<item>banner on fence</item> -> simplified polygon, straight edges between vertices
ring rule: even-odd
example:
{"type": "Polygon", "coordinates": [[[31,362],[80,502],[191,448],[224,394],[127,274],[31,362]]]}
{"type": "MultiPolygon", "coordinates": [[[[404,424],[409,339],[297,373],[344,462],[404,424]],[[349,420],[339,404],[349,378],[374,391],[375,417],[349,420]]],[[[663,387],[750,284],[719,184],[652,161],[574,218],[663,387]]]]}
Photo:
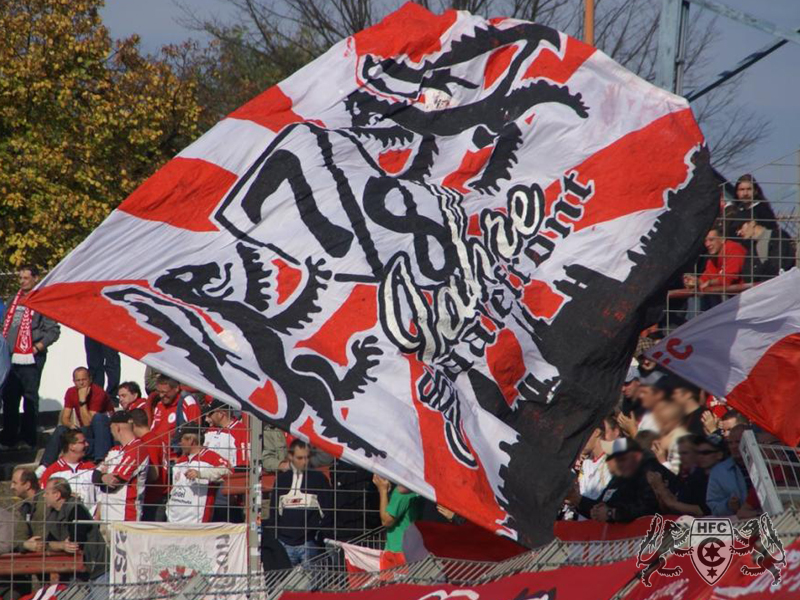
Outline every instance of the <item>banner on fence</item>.
{"type": "MultiPolygon", "coordinates": [[[[247,526],[243,524],[210,523],[206,524],[184,524],[179,527],[172,527],[165,523],[111,523],[110,529],[111,543],[111,567],[110,580],[113,585],[163,581],[167,587],[170,580],[180,577],[189,577],[197,573],[214,575],[243,574],[248,573],[247,552],[247,526]]],[[[223,586],[233,583],[222,578],[216,580],[215,588],[219,586],[218,592],[224,591],[223,586]]]]}

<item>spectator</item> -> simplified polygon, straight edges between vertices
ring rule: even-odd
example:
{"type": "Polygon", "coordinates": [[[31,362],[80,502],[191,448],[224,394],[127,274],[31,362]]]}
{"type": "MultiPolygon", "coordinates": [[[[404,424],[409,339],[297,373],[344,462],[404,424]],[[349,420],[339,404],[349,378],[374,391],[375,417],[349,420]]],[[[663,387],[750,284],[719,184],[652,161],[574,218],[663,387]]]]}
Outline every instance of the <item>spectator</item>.
{"type": "Polygon", "coordinates": [[[65,395],[64,406],[60,414],[59,425],[49,439],[41,460],[41,465],[46,467],[54,463],[58,457],[61,436],[70,429],[77,428],[82,431],[88,443],[86,454],[98,463],[102,461],[113,444],[110,429],[110,416],[115,410],[105,391],[99,386],[93,383],[88,370],[84,367],[78,367],[73,372],[73,386],[68,389],[65,395]]]}
{"type": "MultiPolygon", "coordinates": [[[[723,238],[723,227],[719,224],[715,224],[709,231],[705,238],[705,246],[708,256],[705,262],[704,271],[699,277],[686,273],[683,278],[684,286],[688,289],[703,291],[710,287],[726,287],[741,283],[741,277],[747,254],[746,249],[740,244],[732,240],[723,238]]],[[[691,319],[701,312],[714,306],[722,301],[722,295],[710,295],[706,294],[701,296],[693,295],[688,299],[687,310],[687,318],[691,319]]]]}
{"type": "Polygon", "coordinates": [[[372,479],[379,491],[379,507],[381,523],[386,529],[386,543],[380,559],[380,566],[381,570],[405,564],[405,557],[403,553],[403,536],[410,525],[420,518],[422,511],[422,498],[416,493],[401,485],[396,485],[389,496],[389,492],[391,485],[389,481],[375,474],[372,479]]]}
{"type": "Polygon", "coordinates": [[[162,374],[160,373],[154,368],[150,366],[146,366],[144,377],[145,385],[145,394],[148,396],[156,392],[156,387],[158,379],[162,374]]]}
{"type": "Polygon", "coordinates": [[[22,302],[38,282],[39,270],[33,266],[23,266],[18,270],[20,289],[9,302],[3,323],[2,333],[12,354],[10,371],[2,388],[3,418],[3,428],[0,434],[0,450],[6,450],[21,444],[30,448],[37,447],[39,390],[41,376],[46,360],[48,348],[60,337],[60,327],[56,322],[24,306],[22,302]],[[24,414],[20,420],[20,405],[23,401],[24,414]]]}
{"type": "Polygon", "coordinates": [[[15,530],[15,552],[24,550],[32,552],[42,551],[40,544],[44,538],[44,527],[46,508],[39,481],[32,469],[20,466],[14,469],[10,486],[12,493],[21,500],[17,507],[15,530]]]}
{"type": "Polygon", "coordinates": [[[122,411],[114,414],[111,419],[111,431],[114,438],[120,444],[112,448],[105,460],[94,472],[93,480],[100,488],[99,502],[102,520],[107,521],[141,521],[144,490],[148,475],[149,458],[141,440],[134,435],[132,425],[126,412],[122,411]]]}
{"type": "Polygon", "coordinates": [[[684,414],[680,405],[671,401],[660,401],[654,409],[653,413],[659,428],[660,436],[653,444],[653,451],[661,464],[670,470],[673,474],[678,475],[681,466],[678,446],[679,440],[690,433],[682,425],[684,414]]]}
{"type": "Polygon", "coordinates": [[[611,475],[608,469],[607,459],[602,442],[610,442],[619,437],[620,433],[614,415],[610,415],[604,419],[600,426],[593,431],[584,449],[585,457],[581,463],[577,481],[581,495],[594,499],[598,498],[610,481],[611,475]]]}
{"type": "Polygon", "coordinates": [[[736,211],[752,210],[759,218],[765,220],[775,226],[777,221],[775,214],[765,197],[762,189],[752,174],[744,174],[738,178],[735,187],[735,200],[728,204],[736,211]]]}
{"type": "MultiPolygon", "coordinates": [[[[127,412],[135,436],[140,440],[148,458],[148,474],[145,484],[145,490],[143,498],[142,521],[151,522],[166,522],[166,499],[168,491],[168,472],[169,466],[166,459],[169,455],[169,436],[160,435],[149,428],[149,421],[147,412],[142,408],[135,408],[127,412]]],[[[122,392],[122,384],[119,388],[122,392]]]]}
{"type": "Polygon", "coordinates": [[[64,478],[54,477],[49,480],[44,492],[44,499],[48,509],[45,526],[45,539],[47,550],[71,553],[82,552],[86,573],[75,573],[76,578],[101,583],[107,583],[107,548],[98,524],[94,522],[88,510],[72,492],[71,487],[64,478]]]}
{"type": "Polygon", "coordinates": [[[770,228],[770,222],[761,220],[750,211],[740,218],[740,224],[737,231],[742,238],[752,241],[752,248],[743,272],[749,281],[756,283],[775,277],[794,266],[795,254],[791,240],[783,231],[772,222],[773,228],[770,228]]]}
{"type": "Polygon", "coordinates": [[[705,413],[710,412],[701,402],[701,392],[699,388],[690,383],[684,381],[680,381],[673,387],[672,399],[676,404],[682,408],[684,414],[683,421],[683,427],[690,433],[694,435],[705,435],[704,418],[705,413]]]}
{"type": "Polygon", "coordinates": [[[266,423],[263,423],[262,434],[262,465],[265,470],[270,471],[287,471],[290,467],[290,463],[287,456],[287,441],[286,434],[279,429],[266,423]]]}
{"type": "Polygon", "coordinates": [[[749,420],[743,415],[734,409],[729,409],[722,417],[719,422],[719,429],[723,437],[727,438],[731,430],[738,425],[750,425],[749,420]]]}
{"type": "Polygon", "coordinates": [[[94,514],[97,502],[96,489],[92,481],[92,474],[96,466],[93,462],[84,460],[88,444],[82,430],[65,430],[61,436],[60,445],[61,452],[59,459],[46,468],[40,476],[40,485],[45,486],[51,477],[56,476],[66,479],[70,484],[77,498],[81,500],[90,514],[94,514]]]}
{"type": "Polygon", "coordinates": [[[172,468],[171,486],[167,507],[167,520],[171,523],[198,523],[211,521],[215,497],[219,488],[219,483],[223,477],[231,472],[230,463],[216,452],[203,447],[203,434],[198,425],[186,425],[179,431],[182,454],[172,468]]]}
{"type": "Polygon", "coordinates": [[[121,367],[119,353],[115,350],[101,343],[84,335],[84,342],[87,366],[93,381],[101,388],[105,387],[107,393],[110,398],[117,398],[117,389],[120,382],[121,367]]]}
{"type": "Polygon", "coordinates": [[[250,444],[248,427],[241,418],[235,418],[227,405],[216,399],[211,402],[210,409],[206,416],[206,421],[210,426],[205,435],[205,446],[214,451],[226,460],[228,464],[234,467],[246,469],[249,465],[250,444]]]}
{"type": "Polygon", "coordinates": [[[724,446],[721,438],[707,438],[703,436],[691,436],[683,439],[693,444],[696,466],[680,484],[677,493],[670,490],[662,478],[655,474],[648,475],[648,479],[652,486],[664,512],[675,514],[690,515],[696,517],[707,516],[712,513],[706,502],[706,498],[709,475],[711,471],[724,457],[724,446]]]}
{"type": "Polygon", "coordinates": [[[655,514],[659,509],[658,500],[648,480],[648,473],[653,472],[660,473],[670,489],[676,489],[677,480],[674,474],[662,466],[652,454],[643,452],[636,442],[627,438],[619,438],[610,442],[602,442],[608,461],[613,462],[612,469],[616,471],[616,475],[609,484],[598,499],[592,499],[572,493],[568,497],[568,501],[576,507],[579,513],[588,518],[603,522],[629,522],[640,517],[655,514]]]}
{"type": "Polygon", "coordinates": [[[644,413],[639,400],[640,376],[638,365],[638,361],[634,361],[630,366],[626,374],[626,377],[622,387],[622,397],[621,412],[629,417],[634,416],[638,421],[644,413]]]}
{"type": "Polygon", "coordinates": [[[748,428],[743,425],[737,425],[730,430],[726,443],[730,456],[717,464],[710,470],[706,497],[706,501],[711,513],[716,516],[729,516],[737,513],[748,494],[748,486],[739,446],[743,434],[748,428]]]}
{"type": "Polygon", "coordinates": [[[272,495],[273,504],[270,508],[270,517],[268,525],[275,528],[277,538],[285,550],[293,566],[309,560],[316,554],[315,538],[330,519],[330,512],[332,507],[329,483],[320,471],[307,470],[311,452],[307,443],[295,438],[289,448],[290,469],[277,474],[272,495]]]}
{"type": "Polygon", "coordinates": [[[128,412],[136,409],[140,409],[144,410],[148,418],[148,424],[152,419],[152,409],[147,399],[142,397],[140,386],[135,382],[121,382],[117,388],[117,392],[121,409],[128,412]]]}
{"type": "Polygon", "coordinates": [[[623,433],[630,438],[634,438],[640,430],[648,430],[659,433],[658,426],[652,412],[654,407],[661,401],[665,400],[671,390],[666,384],[666,378],[655,371],[640,381],[638,393],[641,410],[638,412],[641,416],[637,418],[634,413],[630,416],[620,413],[617,418],[619,426],[623,433]]]}
{"type": "Polygon", "coordinates": [[[153,417],[152,430],[159,433],[165,433],[169,436],[173,436],[171,440],[171,447],[177,455],[178,445],[173,433],[186,423],[200,423],[201,411],[198,403],[190,394],[181,391],[179,382],[172,378],[162,375],[157,378],[156,389],[159,400],[153,411],[153,417]]]}

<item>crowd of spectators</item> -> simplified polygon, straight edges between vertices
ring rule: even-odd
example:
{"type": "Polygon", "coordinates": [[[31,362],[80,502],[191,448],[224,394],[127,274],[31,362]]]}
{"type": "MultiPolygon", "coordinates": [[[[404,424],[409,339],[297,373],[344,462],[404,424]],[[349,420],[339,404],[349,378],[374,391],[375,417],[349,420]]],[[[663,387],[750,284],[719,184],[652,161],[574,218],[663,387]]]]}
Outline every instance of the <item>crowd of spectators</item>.
{"type": "Polygon", "coordinates": [[[751,428],[761,443],[779,443],[775,437],[751,425],[744,416],[712,398],[690,383],[662,371],[642,354],[649,344],[645,342],[639,345],[638,354],[626,376],[618,409],[593,431],[575,467],[576,482],[566,499],[561,518],[616,523],[624,523],[656,513],[671,515],[749,517],[760,512],[759,501],[741,456],[740,445],[743,433],[751,428]]]}

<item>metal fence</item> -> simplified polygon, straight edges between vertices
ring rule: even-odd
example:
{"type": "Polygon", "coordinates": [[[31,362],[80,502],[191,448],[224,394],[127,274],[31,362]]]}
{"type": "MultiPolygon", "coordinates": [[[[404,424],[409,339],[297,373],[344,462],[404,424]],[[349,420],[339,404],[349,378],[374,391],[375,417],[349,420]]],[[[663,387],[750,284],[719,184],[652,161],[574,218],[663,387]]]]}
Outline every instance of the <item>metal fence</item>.
{"type": "Polygon", "coordinates": [[[698,314],[749,288],[775,276],[800,263],[800,149],[757,167],[734,179],[719,183],[720,209],[717,222],[706,238],[702,252],[695,263],[687,266],[686,272],[671,284],[664,314],[656,329],[656,336],[666,334],[698,314]]]}

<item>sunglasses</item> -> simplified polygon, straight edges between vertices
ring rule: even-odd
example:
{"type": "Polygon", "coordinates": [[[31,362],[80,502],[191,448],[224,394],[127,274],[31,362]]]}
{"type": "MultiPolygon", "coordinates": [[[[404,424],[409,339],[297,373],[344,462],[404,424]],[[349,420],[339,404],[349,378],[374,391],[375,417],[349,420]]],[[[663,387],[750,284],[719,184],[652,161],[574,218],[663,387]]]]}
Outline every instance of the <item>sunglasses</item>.
{"type": "Polygon", "coordinates": [[[709,455],[721,452],[721,450],[699,450],[695,453],[702,455],[709,455]]]}

